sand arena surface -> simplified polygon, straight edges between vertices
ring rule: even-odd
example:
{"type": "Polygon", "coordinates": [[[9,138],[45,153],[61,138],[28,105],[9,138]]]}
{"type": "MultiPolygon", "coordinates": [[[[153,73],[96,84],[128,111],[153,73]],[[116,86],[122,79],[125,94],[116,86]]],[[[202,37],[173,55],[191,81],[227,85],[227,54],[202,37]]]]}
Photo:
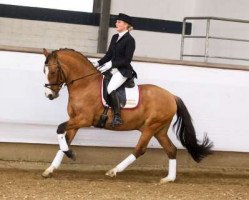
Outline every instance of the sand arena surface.
{"type": "Polygon", "coordinates": [[[240,199],[244,200],[249,199],[249,172],[247,171],[207,171],[185,170],[179,170],[176,182],[168,184],[160,185],[159,181],[167,172],[159,170],[128,170],[120,174],[115,178],[106,177],[104,170],[89,169],[85,170],[70,170],[70,166],[66,169],[56,171],[52,178],[45,179],[40,175],[49,164],[24,163],[0,161],[0,165],[0,199],[82,199],[95,200],[102,199],[130,199],[134,200],[138,199],[159,200],[164,199],[191,200],[204,199],[221,200],[240,199]]]}

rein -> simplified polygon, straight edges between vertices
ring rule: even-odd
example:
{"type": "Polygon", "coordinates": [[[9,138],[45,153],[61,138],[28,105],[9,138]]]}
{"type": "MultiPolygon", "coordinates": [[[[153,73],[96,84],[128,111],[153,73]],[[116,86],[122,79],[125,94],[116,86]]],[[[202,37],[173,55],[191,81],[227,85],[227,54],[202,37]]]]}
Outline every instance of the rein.
{"type": "Polygon", "coordinates": [[[67,86],[74,83],[74,82],[88,77],[93,75],[98,74],[98,72],[94,72],[94,73],[89,74],[79,78],[75,79],[72,80],[67,83],[64,84],[67,86]]]}

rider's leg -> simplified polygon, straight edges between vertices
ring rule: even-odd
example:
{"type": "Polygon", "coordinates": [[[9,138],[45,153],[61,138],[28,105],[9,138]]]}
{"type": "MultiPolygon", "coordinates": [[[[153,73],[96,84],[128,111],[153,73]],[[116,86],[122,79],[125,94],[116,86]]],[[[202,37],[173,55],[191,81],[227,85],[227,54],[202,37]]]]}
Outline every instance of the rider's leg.
{"type": "Polygon", "coordinates": [[[108,85],[107,90],[108,94],[109,94],[113,93],[111,92],[119,88],[127,79],[127,77],[125,77],[117,70],[112,70],[113,74],[113,75],[108,85]]]}
{"type": "Polygon", "coordinates": [[[116,93],[116,89],[117,89],[128,79],[122,75],[118,70],[116,70],[111,79],[107,88],[107,91],[109,95],[112,108],[113,108],[114,113],[114,117],[112,122],[112,126],[118,125],[122,124],[122,122],[120,114],[120,105],[118,97],[116,93]]]}

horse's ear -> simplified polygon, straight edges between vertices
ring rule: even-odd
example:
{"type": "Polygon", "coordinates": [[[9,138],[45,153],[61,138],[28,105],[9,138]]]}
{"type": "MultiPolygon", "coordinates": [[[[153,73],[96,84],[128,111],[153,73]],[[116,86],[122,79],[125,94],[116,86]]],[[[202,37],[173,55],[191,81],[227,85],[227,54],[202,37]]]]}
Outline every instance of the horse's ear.
{"type": "Polygon", "coordinates": [[[43,53],[45,56],[47,58],[49,54],[47,50],[44,48],[43,49],[43,53]]]}

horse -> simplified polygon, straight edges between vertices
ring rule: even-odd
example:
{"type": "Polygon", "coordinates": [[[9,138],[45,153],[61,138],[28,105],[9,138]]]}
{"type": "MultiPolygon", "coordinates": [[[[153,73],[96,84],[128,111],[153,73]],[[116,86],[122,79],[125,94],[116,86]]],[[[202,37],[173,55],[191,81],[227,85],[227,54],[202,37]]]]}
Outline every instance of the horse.
{"type": "MultiPolygon", "coordinates": [[[[173,127],[178,139],[192,157],[194,161],[199,162],[205,157],[212,153],[212,148],[213,144],[205,134],[202,143],[197,139],[195,129],[192,123],[190,114],[182,99],[172,94],[167,90],[151,84],[139,85],[140,97],[140,103],[136,109],[121,109],[121,115],[123,120],[123,124],[112,128],[110,125],[113,114],[110,110],[107,112],[108,120],[103,128],[115,131],[124,131],[137,130],[141,132],[140,137],[132,153],[120,163],[106,173],[107,176],[114,177],[119,173],[123,171],[137,159],[145,153],[149,142],[152,137],[155,137],[167,155],[169,160],[167,176],[161,179],[160,183],[174,182],[176,178],[176,161],[177,149],[168,136],[167,133],[174,116],[178,115],[173,127]]],[[[44,74],[49,82],[45,84],[45,96],[51,100],[57,98],[63,85],[67,87],[69,97],[68,101],[67,110],[69,116],[69,120],[60,124],[57,129],[58,142],[60,147],[52,163],[42,174],[43,177],[51,177],[54,170],[58,169],[65,155],[73,160],[76,159],[75,153],[69,147],[79,129],[86,127],[96,127],[103,110],[103,106],[100,95],[102,91],[100,86],[103,76],[83,54],[72,49],[63,49],[55,50],[50,53],[45,49],[42,50],[46,58],[44,69],[44,74]]]]}

